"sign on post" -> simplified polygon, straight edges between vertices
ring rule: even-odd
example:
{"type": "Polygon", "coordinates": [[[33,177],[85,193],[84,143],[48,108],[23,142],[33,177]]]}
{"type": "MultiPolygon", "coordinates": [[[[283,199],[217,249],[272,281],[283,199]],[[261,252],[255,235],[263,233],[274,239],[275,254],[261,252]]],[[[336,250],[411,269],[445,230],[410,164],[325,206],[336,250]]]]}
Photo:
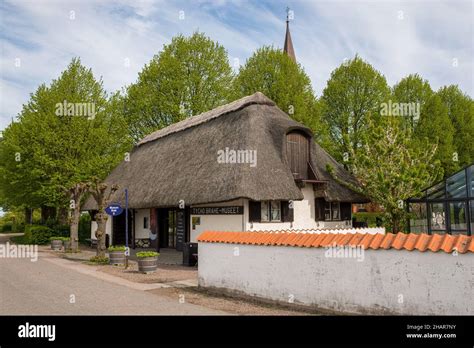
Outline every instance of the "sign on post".
{"type": "Polygon", "coordinates": [[[120,215],[123,211],[123,209],[119,203],[111,203],[113,204],[109,204],[105,210],[106,213],[111,216],[116,216],[120,215]]]}

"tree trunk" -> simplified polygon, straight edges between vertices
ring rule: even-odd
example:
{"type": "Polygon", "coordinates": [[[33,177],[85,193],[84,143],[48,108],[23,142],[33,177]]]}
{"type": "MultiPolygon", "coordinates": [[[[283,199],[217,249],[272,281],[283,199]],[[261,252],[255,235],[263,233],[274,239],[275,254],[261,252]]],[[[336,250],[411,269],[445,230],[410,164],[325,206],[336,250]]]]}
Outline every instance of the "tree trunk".
{"type": "Polygon", "coordinates": [[[95,235],[97,239],[97,256],[100,257],[105,257],[106,245],[106,225],[108,217],[106,213],[105,213],[102,208],[96,215],[97,227],[97,231],[96,229],[95,235]]]}
{"type": "Polygon", "coordinates": [[[68,223],[68,212],[67,208],[63,207],[60,207],[58,213],[58,223],[61,225],[67,225],[68,223]]]}
{"type": "Polygon", "coordinates": [[[79,239],[78,232],[80,216],[80,210],[78,206],[78,205],[75,206],[77,207],[73,210],[71,219],[70,232],[70,245],[72,252],[78,252],[79,250],[79,239]]]}
{"type": "Polygon", "coordinates": [[[24,208],[25,220],[25,224],[32,224],[33,210],[30,208],[24,208]]]}

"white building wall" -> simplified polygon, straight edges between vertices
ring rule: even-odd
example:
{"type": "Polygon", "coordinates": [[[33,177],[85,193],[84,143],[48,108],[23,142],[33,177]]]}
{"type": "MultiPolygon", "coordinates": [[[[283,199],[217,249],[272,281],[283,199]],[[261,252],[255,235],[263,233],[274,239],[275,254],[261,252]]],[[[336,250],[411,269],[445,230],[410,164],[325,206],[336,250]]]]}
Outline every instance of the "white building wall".
{"type": "Polygon", "coordinates": [[[246,200],[244,209],[246,216],[245,221],[247,222],[245,231],[253,231],[262,230],[266,231],[271,230],[306,229],[335,229],[348,228],[352,227],[352,220],[344,221],[315,221],[315,198],[313,189],[313,185],[309,184],[302,188],[301,190],[304,196],[303,200],[293,202],[294,212],[294,222],[273,222],[261,223],[249,222],[249,207],[248,200],[246,200]]]}
{"type": "Polygon", "coordinates": [[[307,229],[319,230],[326,229],[346,229],[352,227],[352,221],[342,221],[320,222],[315,221],[315,199],[312,185],[307,185],[301,189],[305,199],[298,201],[294,201],[294,222],[269,222],[263,223],[249,222],[249,199],[241,199],[223,203],[215,203],[192,206],[195,207],[218,206],[244,206],[244,215],[191,215],[190,219],[191,233],[191,242],[196,242],[196,238],[204,231],[257,231],[307,229]],[[200,225],[196,225],[193,230],[192,217],[200,216],[200,225]]]}
{"type": "Polygon", "coordinates": [[[244,294],[287,303],[291,298],[294,303],[342,312],[366,314],[385,314],[389,313],[411,315],[472,315],[474,311],[474,302],[472,296],[474,265],[474,253],[461,254],[455,255],[443,252],[395,250],[365,250],[363,260],[359,261],[355,258],[327,258],[325,248],[311,248],[213,243],[199,243],[199,286],[227,292],[244,294]]]}
{"type": "Polygon", "coordinates": [[[150,209],[136,209],[135,212],[135,239],[145,239],[150,237],[150,209]],[[148,228],[144,228],[144,218],[147,217],[148,219],[148,228]]]}
{"type": "MultiPolygon", "coordinates": [[[[191,229],[190,236],[191,242],[196,242],[197,237],[203,232],[212,230],[217,231],[243,231],[245,227],[245,220],[244,220],[246,208],[244,207],[244,215],[191,215],[190,227],[191,229]],[[192,218],[195,217],[200,217],[200,224],[193,229],[192,218]]],[[[232,201],[223,203],[217,203],[198,205],[191,207],[207,207],[211,206],[213,207],[224,206],[243,206],[245,201],[242,199],[232,201]]]]}
{"type": "MultiPolygon", "coordinates": [[[[108,217],[106,224],[106,234],[109,235],[109,239],[111,242],[112,226],[112,218],[110,217],[108,217]]],[[[95,234],[96,231],[98,226],[96,221],[91,221],[91,239],[96,239],[95,234]]]]}

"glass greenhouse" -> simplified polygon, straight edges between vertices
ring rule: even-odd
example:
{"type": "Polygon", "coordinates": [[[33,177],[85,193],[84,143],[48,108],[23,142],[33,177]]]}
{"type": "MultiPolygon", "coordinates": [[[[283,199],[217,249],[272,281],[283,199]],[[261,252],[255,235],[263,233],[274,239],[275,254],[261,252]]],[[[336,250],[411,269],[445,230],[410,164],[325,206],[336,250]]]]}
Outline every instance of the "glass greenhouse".
{"type": "Polygon", "coordinates": [[[421,232],[432,234],[433,233],[442,234],[446,233],[453,234],[463,234],[472,235],[474,228],[474,163],[449,177],[443,181],[436,184],[424,190],[420,197],[412,198],[407,200],[409,212],[412,213],[409,223],[410,232],[418,233],[421,232]]]}

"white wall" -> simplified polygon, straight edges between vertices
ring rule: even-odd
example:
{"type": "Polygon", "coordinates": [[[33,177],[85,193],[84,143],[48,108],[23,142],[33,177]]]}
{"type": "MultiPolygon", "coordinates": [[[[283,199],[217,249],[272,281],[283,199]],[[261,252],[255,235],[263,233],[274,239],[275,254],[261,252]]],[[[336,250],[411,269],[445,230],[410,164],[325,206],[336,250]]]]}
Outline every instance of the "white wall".
{"type": "Polygon", "coordinates": [[[145,239],[150,237],[150,209],[136,209],[135,212],[135,239],[145,239]],[[144,228],[144,217],[148,217],[148,228],[144,228]]]}
{"type": "MultiPolygon", "coordinates": [[[[242,231],[245,227],[244,219],[244,215],[191,215],[190,220],[191,218],[190,225],[191,231],[190,235],[191,239],[191,242],[196,242],[197,237],[203,232],[207,230],[222,231],[242,231]],[[200,225],[196,225],[194,230],[192,223],[192,217],[200,217],[200,225]]],[[[243,206],[245,201],[242,199],[232,201],[223,203],[219,203],[196,205],[191,207],[206,207],[210,206],[214,207],[223,206],[243,206]]],[[[244,213],[246,209],[244,206],[244,213]]]]}
{"type": "Polygon", "coordinates": [[[414,315],[474,315],[474,301],[472,295],[474,280],[474,253],[454,255],[443,252],[394,250],[365,250],[363,261],[359,262],[354,258],[325,258],[326,248],[312,248],[244,245],[200,242],[199,247],[199,286],[256,296],[272,300],[287,302],[292,298],[294,303],[343,312],[368,314],[387,313],[414,315]]]}
{"type": "MultiPolygon", "coordinates": [[[[109,240],[113,240],[111,239],[112,227],[112,218],[110,217],[108,217],[106,224],[106,234],[109,235],[109,240]]],[[[91,221],[91,239],[96,239],[95,234],[96,231],[98,226],[96,221],[91,221]]]]}
{"type": "Polygon", "coordinates": [[[320,221],[315,221],[315,198],[312,184],[309,184],[304,187],[301,190],[304,196],[304,199],[300,201],[294,201],[294,220],[292,223],[288,222],[254,223],[249,222],[248,211],[248,199],[245,203],[246,222],[246,227],[245,231],[255,231],[260,230],[264,231],[275,230],[302,229],[325,229],[348,228],[352,227],[352,221],[332,221],[328,222],[320,221]]]}

